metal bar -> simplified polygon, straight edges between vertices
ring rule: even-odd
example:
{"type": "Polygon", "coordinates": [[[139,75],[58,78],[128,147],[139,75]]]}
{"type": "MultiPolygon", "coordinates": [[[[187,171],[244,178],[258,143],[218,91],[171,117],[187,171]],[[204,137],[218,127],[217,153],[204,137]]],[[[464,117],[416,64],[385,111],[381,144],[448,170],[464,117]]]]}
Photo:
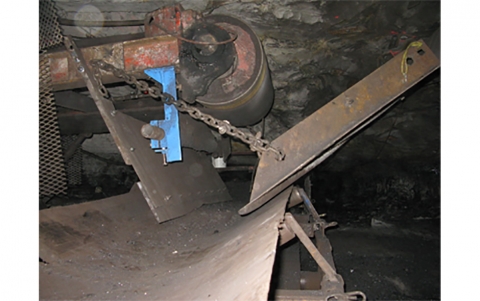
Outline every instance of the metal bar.
{"type": "Polygon", "coordinates": [[[294,188],[298,191],[304,202],[308,210],[312,216],[314,221],[317,223],[320,223],[321,221],[320,217],[317,212],[313,206],[313,205],[303,189],[299,187],[294,188]]]}
{"type": "MultiPolygon", "coordinates": [[[[87,63],[94,59],[101,59],[106,61],[114,66],[125,70],[133,74],[138,78],[146,78],[142,71],[148,68],[154,68],[174,65],[178,62],[179,54],[177,39],[169,36],[158,36],[129,41],[106,44],[82,48],[77,52],[82,54],[87,63]]],[[[52,86],[54,91],[84,87],[86,86],[81,75],[77,71],[77,66],[67,51],[59,51],[46,54],[49,56],[50,63],[52,86]]],[[[102,83],[113,83],[123,81],[120,79],[110,74],[102,72],[102,83]]]]}
{"type": "Polygon", "coordinates": [[[360,291],[356,291],[345,293],[327,294],[321,290],[296,290],[276,289],[273,295],[274,296],[273,300],[278,301],[354,301],[366,301],[367,299],[365,294],[360,291]]]}
{"type": "Polygon", "coordinates": [[[220,172],[225,172],[240,171],[244,171],[253,172],[254,170],[254,166],[227,166],[229,167],[221,168],[217,168],[217,171],[220,172]]]}
{"type": "MultiPolygon", "coordinates": [[[[336,142],[335,145],[326,151],[319,157],[302,169],[295,174],[286,179],[286,180],[256,200],[249,203],[239,210],[239,214],[243,215],[251,212],[267,202],[285,188],[291,185],[300,178],[308,173],[334,153],[353,137],[356,134],[366,127],[376,119],[374,117],[357,128],[340,141],[336,142]]],[[[404,98],[399,98],[387,106],[376,114],[376,116],[380,116],[391,108],[398,100],[402,100],[404,98]]]]}
{"type": "Polygon", "coordinates": [[[325,293],[320,290],[293,290],[281,289],[277,289],[273,294],[274,297],[273,300],[278,301],[324,301],[327,296],[325,293]]]}
{"type": "Polygon", "coordinates": [[[309,172],[315,167],[325,160],[329,156],[333,153],[344,144],[346,140],[338,143],[338,144],[301,170],[293,176],[286,179],[283,183],[273,188],[265,194],[256,200],[252,202],[252,201],[240,209],[238,213],[241,215],[244,215],[249,213],[260,207],[286,188],[293,184],[297,180],[309,172]]]}
{"type": "MultiPolygon", "coordinates": [[[[108,133],[109,131],[97,108],[94,109],[96,110],[91,112],[67,111],[60,109],[58,113],[58,121],[60,129],[60,133],[63,135],[72,135],[86,132],[95,134],[104,133],[108,133]]],[[[148,122],[153,119],[162,119],[164,116],[163,105],[151,105],[142,101],[144,106],[141,106],[135,103],[116,104],[116,111],[120,112],[147,123],[148,122]]]]}
{"type": "Polygon", "coordinates": [[[296,234],[299,239],[302,243],[307,249],[319,266],[325,273],[325,275],[329,281],[334,282],[340,282],[337,278],[337,273],[323,256],[318,250],[312,242],[292,215],[291,213],[285,213],[285,221],[288,228],[296,234]]]}
{"type": "Polygon", "coordinates": [[[104,121],[112,135],[121,154],[126,164],[131,166],[131,161],[129,157],[129,153],[119,137],[117,124],[112,120],[116,113],[117,113],[113,104],[102,96],[100,92],[100,87],[94,79],[94,75],[83,54],[73,42],[73,38],[67,37],[65,39],[65,45],[69,51],[72,57],[71,59],[75,58],[76,73],[77,71],[84,81],[104,121]]]}
{"type": "MultiPolygon", "coordinates": [[[[332,247],[329,240],[325,235],[323,230],[319,230],[321,231],[315,231],[315,238],[317,250],[322,254],[325,259],[334,270],[336,270],[335,264],[332,253],[332,247]]],[[[319,267],[319,273],[321,269],[319,267]]]]}
{"type": "MultiPolygon", "coordinates": [[[[268,153],[261,157],[258,167],[249,204],[240,210],[239,214],[246,214],[258,208],[279,192],[285,187],[299,178],[304,168],[317,157],[322,154],[330,154],[338,148],[339,141],[345,141],[359,126],[363,126],[374,119],[400,95],[438,68],[440,64],[438,59],[423,41],[421,48],[409,47],[408,53],[409,63],[413,62],[408,69],[408,76],[406,82],[400,68],[403,63],[403,55],[398,55],[343,93],[331,101],[272,142],[272,146],[282,150],[287,155],[283,161],[277,161],[274,156],[268,153]],[[286,185],[281,184],[287,181],[286,185]]],[[[311,169],[324,160],[317,160],[311,169]]]]}

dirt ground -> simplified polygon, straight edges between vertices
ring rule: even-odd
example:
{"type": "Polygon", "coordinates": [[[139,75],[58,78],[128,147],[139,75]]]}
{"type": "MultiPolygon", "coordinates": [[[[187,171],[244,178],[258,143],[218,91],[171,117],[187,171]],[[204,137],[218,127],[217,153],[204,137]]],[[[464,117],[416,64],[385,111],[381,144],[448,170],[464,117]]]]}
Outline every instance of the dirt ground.
{"type": "MultiPolygon", "coordinates": [[[[95,241],[95,232],[89,238],[99,251],[84,257],[77,262],[69,260],[63,261],[61,267],[49,261],[61,261],[61,258],[47,259],[39,263],[40,283],[40,299],[48,300],[161,300],[161,297],[152,295],[156,287],[172,285],[164,280],[177,256],[194,259],[203,248],[198,248],[200,232],[208,232],[208,236],[220,235],[240,218],[236,212],[241,207],[248,202],[248,191],[250,183],[246,181],[230,181],[226,182],[234,201],[201,206],[196,214],[200,219],[179,218],[164,224],[162,231],[150,231],[144,228],[126,227],[128,233],[122,233],[121,237],[129,236],[129,239],[117,240],[118,237],[111,237],[111,241],[95,241]],[[98,272],[93,275],[87,275],[93,268],[98,272]]],[[[333,254],[338,272],[345,279],[346,291],[361,290],[366,294],[369,300],[440,300],[440,220],[377,221],[369,224],[361,223],[340,223],[338,227],[326,231],[333,248],[333,254]]],[[[98,221],[98,231],[102,231],[102,219],[88,214],[84,218],[98,221]]],[[[279,248],[276,255],[281,254],[283,248],[279,248]]],[[[312,259],[306,259],[312,266],[312,259]]],[[[155,222],[151,215],[153,227],[155,222]]]]}
{"type": "Polygon", "coordinates": [[[440,300],[440,225],[439,220],[427,220],[393,224],[389,227],[382,226],[370,227],[355,226],[341,227],[326,232],[333,247],[333,252],[338,271],[342,276],[345,282],[347,291],[361,290],[372,300],[440,300]]]}

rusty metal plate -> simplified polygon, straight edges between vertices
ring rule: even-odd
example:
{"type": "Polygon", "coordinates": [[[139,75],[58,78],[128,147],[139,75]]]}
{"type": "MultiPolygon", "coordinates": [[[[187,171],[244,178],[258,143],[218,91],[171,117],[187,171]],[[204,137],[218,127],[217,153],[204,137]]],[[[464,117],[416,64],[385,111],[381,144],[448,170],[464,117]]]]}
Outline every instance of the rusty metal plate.
{"type": "Polygon", "coordinates": [[[113,124],[116,129],[117,139],[128,152],[128,157],[141,182],[142,191],[146,200],[159,223],[178,217],[189,212],[205,203],[229,200],[230,196],[222,180],[212,165],[208,156],[204,153],[200,153],[191,149],[183,148],[183,161],[164,165],[162,155],[154,152],[150,147],[150,141],[141,135],[141,128],[145,123],[120,112],[117,112],[113,120],[113,124]]]}
{"type": "Polygon", "coordinates": [[[240,217],[234,213],[242,204],[243,200],[201,207],[187,215],[160,225],[156,224],[148,207],[135,188],[130,194],[98,201],[40,211],[40,257],[49,264],[40,264],[40,299],[49,300],[195,300],[267,300],[277,245],[279,224],[283,221],[286,204],[291,189],[276,197],[275,201],[246,217],[240,217]]]}
{"type": "Polygon", "coordinates": [[[267,153],[261,157],[256,173],[250,202],[238,212],[241,214],[247,214],[264,204],[283,188],[300,177],[305,167],[312,168],[319,164],[321,160],[311,166],[307,165],[324,152],[328,152],[340,143],[344,143],[343,139],[360,127],[371,121],[387,108],[400,95],[438,68],[440,64],[437,58],[424,42],[420,48],[412,47],[408,50],[408,57],[413,63],[408,66],[408,75],[406,83],[400,68],[403,62],[403,52],[376,70],[273,141],[272,146],[282,150],[287,155],[283,161],[277,161],[272,154],[267,153]]]}
{"type": "Polygon", "coordinates": [[[176,38],[169,36],[159,36],[157,37],[148,38],[148,43],[146,43],[145,39],[133,41],[128,41],[124,42],[124,57],[125,71],[129,72],[136,71],[142,71],[149,68],[155,68],[165,66],[169,66],[177,64],[179,59],[179,50],[177,40],[176,38]]]}
{"type": "Polygon", "coordinates": [[[182,35],[182,31],[186,30],[199,19],[202,18],[202,14],[193,10],[184,10],[181,4],[175,4],[177,5],[167,6],[148,13],[145,15],[145,37],[169,35],[182,35]]]}
{"type": "MultiPolygon", "coordinates": [[[[137,72],[140,76],[145,68],[153,68],[173,65],[177,63],[179,53],[177,39],[170,36],[161,36],[107,44],[82,48],[81,51],[87,63],[94,59],[101,59],[113,65],[118,68],[124,69],[129,72],[137,72]]],[[[82,76],[77,71],[77,66],[67,51],[59,51],[48,54],[50,61],[50,66],[53,90],[57,91],[67,89],[79,88],[85,86],[82,76]]],[[[102,81],[106,83],[118,82],[122,80],[101,70],[102,76],[102,81]]]]}

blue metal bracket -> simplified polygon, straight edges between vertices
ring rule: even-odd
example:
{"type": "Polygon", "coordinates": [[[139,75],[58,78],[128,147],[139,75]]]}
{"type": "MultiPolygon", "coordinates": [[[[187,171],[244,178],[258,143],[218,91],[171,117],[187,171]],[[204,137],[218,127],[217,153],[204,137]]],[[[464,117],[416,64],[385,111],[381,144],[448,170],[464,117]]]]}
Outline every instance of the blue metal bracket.
{"type": "MultiPolygon", "coordinates": [[[[163,129],[165,133],[165,137],[161,140],[157,140],[151,139],[151,148],[156,152],[164,153],[166,162],[182,161],[182,154],[180,136],[179,116],[178,111],[174,105],[169,105],[165,104],[164,106],[165,120],[154,120],[150,121],[150,125],[159,127],[163,129]]],[[[175,73],[173,66],[158,68],[144,70],[145,73],[163,86],[163,91],[173,96],[176,101],[177,99],[175,73]]]]}

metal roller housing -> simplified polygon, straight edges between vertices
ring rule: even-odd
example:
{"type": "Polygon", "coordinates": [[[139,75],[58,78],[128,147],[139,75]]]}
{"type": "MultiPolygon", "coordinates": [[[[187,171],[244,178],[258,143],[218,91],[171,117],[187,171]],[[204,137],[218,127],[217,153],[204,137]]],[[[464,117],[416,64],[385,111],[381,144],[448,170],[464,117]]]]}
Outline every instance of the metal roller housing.
{"type": "Polygon", "coordinates": [[[237,35],[237,37],[234,43],[236,54],[236,61],[233,67],[230,71],[216,79],[210,86],[206,94],[197,98],[196,101],[204,106],[203,111],[217,118],[227,120],[232,124],[236,126],[245,126],[254,124],[260,121],[270,110],[273,104],[274,92],[265,54],[260,41],[252,29],[245,23],[233,17],[224,15],[212,15],[204,18],[206,22],[210,22],[228,31],[237,35]]]}

